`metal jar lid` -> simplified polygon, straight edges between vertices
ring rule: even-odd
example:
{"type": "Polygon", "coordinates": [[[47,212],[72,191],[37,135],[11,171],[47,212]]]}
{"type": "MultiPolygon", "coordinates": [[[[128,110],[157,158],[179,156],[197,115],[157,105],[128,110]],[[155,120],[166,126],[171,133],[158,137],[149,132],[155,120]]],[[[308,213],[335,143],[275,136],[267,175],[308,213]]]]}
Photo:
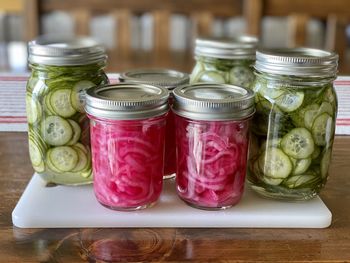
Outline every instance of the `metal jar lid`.
{"type": "Polygon", "coordinates": [[[120,81],[124,82],[141,83],[155,85],[163,87],[171,90],[181,85],[188,84],[189,82],[189,75],[178,71],[166,69],[138,69],[121,73],[120,78],[119,76],[120,81]]]}
{"type": "Polygon", "coordinates": [[[196,84],[188,85],[176,88],[173,92],[175,100],[174,101],[173,109],[175,113],[183,117],[196,120],[207,120],[211,121],[220,120],[237,120],[249,117],[255,112],[254,101],[254,94],[251,90],[238,86],[227,84],[198,83],[196,84]]]}
{"type": "Polygon", "coordinates": [[[216,58],[227,59],[255,59],[255,53],[257,48],[258,42],[258,38],[251,36],[240,36],[233,38],[197,38],[195,42],[195,50],[194,52],[196,56],[200,56],[216,58]]]}
{"type": "Polygon", "coordinates": [[[270,49],[258,50],[256,53],[256,58],[255,69],[260,72],[271,74],[300,76],[311,77],[335,77],[337,72],[338,57],[337,53],[317,49],[307,48],[285,48],[281,49],[270,49]]]}
{"type": "Polygon", "coordinates": [[[103,118],[117,120],[129,120],[142,119],[159,116],[167,112],[169,110],[167,101],[169,96],[168,90],[164,88],[146,84],[124,83],[119,83],[117,84],[109,85],[91,88],[87,90],[85,100],[85,109],[87,113],[93,116],[103,118]]]}
{"type": "Polygon", "coordinates": [[[97,63],[102,61],[106,61],[107,57],[104,47],[103,47],[94,40],[88,37],[68,38],[49,36],[42,36],[28,43],[29,53],[28,62],[34,64],[40,64],[58,66],[64,66],[85,65],[97,63]]]}

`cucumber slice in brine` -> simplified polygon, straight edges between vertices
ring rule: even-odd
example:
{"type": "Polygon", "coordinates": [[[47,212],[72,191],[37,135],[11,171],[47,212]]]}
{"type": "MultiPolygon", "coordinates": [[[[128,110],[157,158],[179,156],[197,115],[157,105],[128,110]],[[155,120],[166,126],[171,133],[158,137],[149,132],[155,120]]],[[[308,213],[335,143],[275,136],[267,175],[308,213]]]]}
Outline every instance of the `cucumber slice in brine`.
{"type": "Polygon", "coordinates": [[[315,181],[316,178],[317,180],[317,176],[312,174],[303,174],[301,175],[297,175],[290,177],[286,180],[285,179],[284,184],[289,188],[296,188],[310,183],[311,182],[315,181]]]}
{"type": "Polygon", "coordinates": [[[78,153],[72,148],[68,146],[58,146],[60,147],[55,147],[50,149],[49,154],[49,158],[51,162],[54,166],[55,167],[61,171],[66,172],[73,170],[76,166],[78,162],[79,158],[78,153]]]}
{"type": "Polygon", "coordinates": [[[273,86],[269,87],[269,85],[267,84],[263,86],[259,89],[259,93],[264,97],[272,99],[275,99],[279,97],[284,94],[284,91],[281,89],[277,88],[273,86]]]}
{"type": "Polygon", "coordinates": [[[293,129],[289,132],[283,137],[281,142],[281,146],[283,150],[287,155],[296,159],[302,159],[310,157],[314,150],[314,142],[311,134],[307,129],[303,128],[297,128],[293,129]]]}
{"type": "Polygon", "coordinates": [[[313,122],[319,111],[320,106],[317,104],[313,104],[309,105],[302,110],[301,109],[300,114],[301,114],[305,115],[300,117],[304,118],[304,127],[311,129],[313,122]]]}
{"type": "Polygon", "coordinates": [[[321,146],[325,146],[330,140],[333,135],[334,131],[334,127],[333,118],[327,113],[323,113],[316,118],[312,126],[312,134],[316,145],[321,146]]]}
{"type": "Polygon", "coordinates": [[[89,88],[96,86],[93,82],[87,80],[83,80],[76,83],[71,93],[71,98],[70,96],[71,102],[71,103],[74,109],[82,113],[84,113],[84,100],[82,94],[83,91],[89,88]]]}
{"type": "Polygon", "coordinates": [[[285,112],[292,112],[296,110],[302,105],[304,98],[304,93],[300,91],[290,92],[291,91],[286,91],[284,94],[276,98],[275,101],[279,108],[285,112]]]}
{"type": "Polygon", "coordinates": [[[41,120],[42,114],[42,109],[39,102],[38,102],[36,98],[29,95],[27,95],[26,98],[26,105],[27,119],[29,124],[33,124],[41,120]]]}
{"type": "Polygon", "coordinates": [[[241,66],[234,66],[229,72],[229,78],[228,76],[229,82],[229,83],[240,86],[248,88],[250,87],[254,80],[254,75],[251,69],[247,67],[241,66]]]}
{"type": "Polygon", "coordinates": [[[267,176],[263,176],[262,179],[266,184],[273,185],[278,185],[282,183],[284,179],[278,178],[272,178],[267,176]]]}
{"type": "Polygon", "coordinates": [[[277,179],[282,179],[288,177],[292,170],[292,164],[288,156],[281,150],[277,148],[272,147],[267,149],[266,150],[260,157],[259,160],[259,165],[261,168],[265,176],[277,179]]]}
{"type": "Polygon", "coordinates": [[[69,119],[68,120],[68,121],[71,126],[73,133],[73,135],[69,142],[68,141],[67,145],[72,145],[77,143],[80,138],[81,134],[81,129],[78,123],[73,120],[69,119]]]}
{"type": "Polygon", "coordinates": [[[201,73],[205,70],[204,65],[200,62],[198,61],[193,69],[191,74],[190,77],[190,84],[195,83],[197,83],[200,77],[201,73]]]}
{"type": "Polygon", "coordinates": [[[58,116],[49,116],[41,122],[41,133],[44,140],[47,143],[54,146],[58,146],[63,145],[67,143],[71,140],[73,133],[71,126],[68,121],[58,116]]]}
{"type": "Polygon", "coordinates": [[[65,118],[67,118],[73,116],[76,112],[71,103],[71,93],[72,93],[71,89],[58,89],[53,91],[53,92],[50,96],[50,103],[53,110],[56,114],[65,118]]]}
{"type": "Polygon", "coordinates": [[[294,175],[298,175],[303,173],[306,172],[310,165],[312,160],[311,159],[311,158],[300,159],[296,159],[291,157],[292,158],[290,158],[293,164],[293,170],[292,174],[294,175]]]}
{"type": "Polygon", "coordinates": [[[37,166],[41,164],[43,161],[43,153],[44,149],[41,149],[38,145],[34,140],[29,138],[28,142],[29,148],[29,153],[30,159],[32,163],[33,166],[37,166]]]}
{"type": "Polygon", "coordinates": [[[198,82],[202,82],[213,83],[223,84],[226,83],[225,78],[219,72],[215,71],[203,71],[200,75],[198,82]]]}
{"type": "Polygon", "coordinates": [[[322,157],[321,162],[320,169],[322,178],[326,178],[328,174],[328,172],[329,166],[331,161],[332,153],[331,149],[329,149],[325,151],[322,157]]]}

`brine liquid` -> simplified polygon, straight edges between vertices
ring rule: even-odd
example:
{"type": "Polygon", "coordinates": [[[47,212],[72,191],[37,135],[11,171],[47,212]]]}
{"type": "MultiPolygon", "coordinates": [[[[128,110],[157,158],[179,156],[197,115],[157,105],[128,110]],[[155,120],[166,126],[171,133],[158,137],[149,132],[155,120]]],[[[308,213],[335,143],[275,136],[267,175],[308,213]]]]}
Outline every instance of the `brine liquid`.
{"type": "Polygon", "coordinates": [[[177,157],[177,174],[176,178],[177,190],[178,195],[186,202],[195,207],[206,209],[222,209],[230,207],[239,202],[243,192],[246,172],[248,141],[248,120],[236,122],[237,121],[193,121],[177,116],[176,121],[177,157]]]}
{"type": "Polygon", "coordinates": [[[91,135],[92,157],[94,176],[94,189],[95,195],[99,202],[105,206],[118,210],[131,210],[145,208],[155,203],[159,197],[162,189],[164,161],[165,116],[146,120],[137,120],[123,121],[119,120],[109,121],[96,119],[91,117],[91,135]]]}

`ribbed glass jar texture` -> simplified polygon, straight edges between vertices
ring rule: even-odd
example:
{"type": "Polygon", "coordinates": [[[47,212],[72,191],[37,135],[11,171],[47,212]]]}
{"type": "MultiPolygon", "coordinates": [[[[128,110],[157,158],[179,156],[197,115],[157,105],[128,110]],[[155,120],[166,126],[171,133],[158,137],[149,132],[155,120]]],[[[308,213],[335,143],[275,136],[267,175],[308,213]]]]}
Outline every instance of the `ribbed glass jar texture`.
{"type": "Polygon", "coordinates": [[[335,130],[335,124],[337,112],[337,99],[333,84],[335,77],[335,71],[330,70],[326,73],[317,74],[307,73],[310,68],[317,66],[317,62],[303,72],[299,67],[307,62],[300,64],[295,63],[295,74],[304,74],[300,76],[269,73],[267,67],[256,69],[256,79],[253,86],[255,93],[256,113],[252,122],[248,181],[254,190],[265,197],[287,200],[307,200],[316,196],[324,186],[328,177],[328,171],[331,159],[335,130]]]}
{"type": "Polygon", "coordinates": [[[30,65],[32,72],[27,84],[26,103],[28,122],[29,150],[31,162],[34,169],[46,181],[52,183],[68,185],[74,185],[92,183],[91,155],[90,146],[89,122],[84,110],[82,102],[79,96],[80,91],[96,85],[107,84],[109,80],[103,70],[105,66],[105,61],[100,62],[87,65],[73,65],[59,66],[31,63],[30,65]]]}
{"type": "Polygon", "coordinates": [[[94,190],[97,200],[103,205],[109,208],[119,210],[135,210],[145,208],[153,205],[158,199],[161,193],[163,180],[165,132],[166,114],[159,117],[139,120],[108,120],[89,116],[91,119],[91,134],[92,156],[94,175],[94,190]]]}

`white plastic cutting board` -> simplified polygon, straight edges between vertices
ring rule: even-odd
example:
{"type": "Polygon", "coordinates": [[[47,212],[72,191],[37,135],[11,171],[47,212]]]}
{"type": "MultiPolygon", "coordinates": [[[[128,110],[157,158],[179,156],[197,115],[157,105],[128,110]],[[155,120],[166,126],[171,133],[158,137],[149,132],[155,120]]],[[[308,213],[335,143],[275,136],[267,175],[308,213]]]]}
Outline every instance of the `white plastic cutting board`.
{"type": "Polygon", "coordinates": [[[221,227],[276,228],[327,228],[331,223],[332,214],[319,197],[306,202],[283,202],[261,198],[247,187],[243,197],[239,204],[229,209],[220,211],[206,211],[189,207],[176,196],[174,181],[165,181],[163,192],[159,201],[154,207],[132,212],[119,212],[108,209],[99,204],[95,199],[91,185],[75,187],[64,186],[46,187],[44,181],[35,173],[12,213],[12,221],[15,226],[23,228],[49,228],[94,227],[221,227]]]}

